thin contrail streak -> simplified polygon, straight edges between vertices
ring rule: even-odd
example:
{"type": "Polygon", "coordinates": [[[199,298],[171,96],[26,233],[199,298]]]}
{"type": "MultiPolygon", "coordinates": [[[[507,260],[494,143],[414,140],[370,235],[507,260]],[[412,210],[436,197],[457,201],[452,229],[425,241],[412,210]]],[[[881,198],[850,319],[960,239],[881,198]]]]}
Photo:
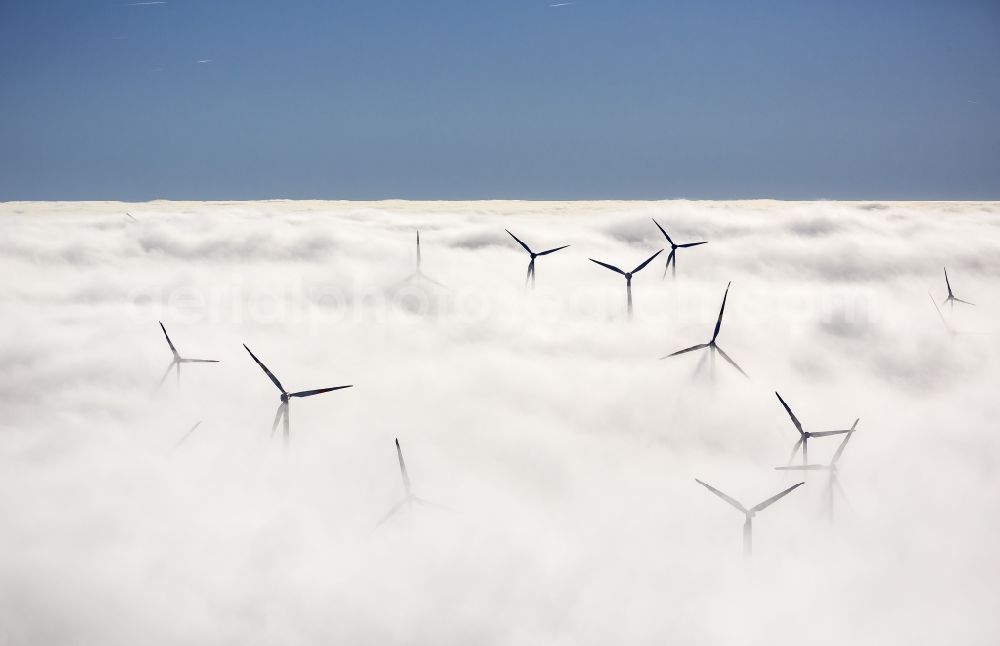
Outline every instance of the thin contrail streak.
{"type": "Polygon", "coordinates": [[[164,1],[150,1],[148,2],[143,2],[127,3],[126,7],[127,6],[140,6],[159,5],[163,5],[168,3],[164,1]]]}

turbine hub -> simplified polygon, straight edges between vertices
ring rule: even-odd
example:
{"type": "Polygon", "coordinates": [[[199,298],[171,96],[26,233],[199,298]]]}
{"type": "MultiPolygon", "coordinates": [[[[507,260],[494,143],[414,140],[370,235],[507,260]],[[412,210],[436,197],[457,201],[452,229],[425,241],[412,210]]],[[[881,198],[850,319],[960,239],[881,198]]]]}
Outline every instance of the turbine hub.
{"type": "Polygon", "coordinates": [[[287,403],[288,401],[288,394],[286,393],[282,393],[280,397],[280,398],[283,403],[287,403]]]}

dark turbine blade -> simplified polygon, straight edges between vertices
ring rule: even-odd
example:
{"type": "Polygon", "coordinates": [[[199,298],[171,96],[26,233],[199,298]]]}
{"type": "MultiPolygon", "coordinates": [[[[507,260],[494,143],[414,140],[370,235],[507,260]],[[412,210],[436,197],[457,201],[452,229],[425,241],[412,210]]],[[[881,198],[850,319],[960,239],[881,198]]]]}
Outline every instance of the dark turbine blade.
{"type": "Polygon", "coordinates": [[[719,314],[717,322],[713,334],[712,341],[715,341],[719,334],[723,317],[729,290],[731,285],[731,281],[727,286],[722,303],[719,314]]]}
{"type": "Polygon", "coordinates": [[[791,419],[793,424],[800,434],[800,435],[804,435],[804,431],[800,422],[794,414],[787,403],[783,399],[777,391],[775,393],[777,397],[791,419]]]}
{"type": "Polygon", "coordinates": [[[706,241],[699,241],[701,242],[688,243],[677,245],[680,248],[689,248],[709,243],[706,241]]]}
{"type": "Polygon", "coordinates": [[[279,381],[274,375],[252,352],[244,343],[244,347],[253,359],[261,368],[279,390],[284,394],[285,390],[279,381]]]}
{"type": "Polygon", "coordinates": [[[634,274],[637,273],[650,263],[655,257],[662,253],[663,249],[661,249],[648,258],[631,272],[634,274]]]}
{"type": "Polygon", "coordinates": [[[347,385],[343,386],[333,387],[311,390],[303,391],[288,394],[289,397],[307,397],[319,394],[353,387],[353,385],[347,385]]]}
{"type": "Polygon", "coordinates": [[[163,332],[169,347],[172,353],[176,356],[179,355],[169,336],[167,332],[163,323],[159,321],[159,324],[163,332]]]}
{"type": "Polygon", "coordinates": [[[663,234],[668,242],[673,246],[673,242],[672,240],[665,230],[656,220],[651,218],[657,227],[663,234]]]}
{"type": "Polygon", "coordinates": [[[709,344],[699,344],[685,349],[680,350],[662,357],[659,359],[662,360],[671,357],[680,355],[689,352],[704,348],[709,347],[709,344]]]}
{"type": "Polygon", "coordinates": [[[508,230],[505,229],[506,232],[526,250],[529,254],[533,253],[529,247],[512,233],[508,230]]]}
{"type": "Polygon", "coordinates": [[[398,438],[396,438],[395,441],[400,469],[402,478],[407,496],[409,496],[411,492],[411,487],[410,482],[406,468],[398,438]]]}
{"type": "Polygon", "coordinates": [[[571,245],[565,245],[559,247],[543,251],[538,253],[537,255],[540,256],[550,254],[555,252],[569,247],[571,245]]]}
{"type": "Polygon", "coordinates": [[[612,265],[590,258],[588,259],[593,262],[604,267],[616,272],[622,275],[625,275],[625,272],[618,268],[612,265]]]}

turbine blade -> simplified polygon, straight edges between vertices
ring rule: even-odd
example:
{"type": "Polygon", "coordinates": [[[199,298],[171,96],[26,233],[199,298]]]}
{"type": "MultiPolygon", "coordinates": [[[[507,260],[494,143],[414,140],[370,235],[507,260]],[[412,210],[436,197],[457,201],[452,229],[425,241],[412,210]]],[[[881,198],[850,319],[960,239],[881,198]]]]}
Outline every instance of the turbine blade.
{"type": "Polygon", "coordinates": [[[728,503],[744,513],[749,511],[738,501],[717,489],[700,480],[696,479],[697,482],[728,503]]]}
{"type": "Polygon", "coordinates": [[[625,272],[618,268],[612,265],[590,258],[588,259],[593,262],[604,267],[616,272],[622,275],[625,275],[625,272]]]}
{"type": "Polygon", "coordinates": [[[181,363],[218,363],[218,360],[196,359],[183,359],[183,358],[178,361],[181,363]]]}
{"type": "Polygon", "coordinates": [[[954,301],[972,306],[975,306],[975,304],[956,297],[956,298],[953,299],[954,301]]]}
{"type": "Polygon", "coordinates": [[[177,448],[187,440],[200,425],[202,421],[198,421],[188,432],[175,443],[174,448],[175,449],[177,448]]]}
{"type": "Polygon", "coordinates": [[[800,482],[790,487],[755,506],[749,511],[754,512],[758,512],[763,510],[791,492],[800,486],[804,484],[804,482],[800,482]]]}
{"type": "Polygon", "coordinates": [[[723,358],[725,360],[731,365],[735,368],[745,377],[749,380],[750,379],[748,374],[733,360],[716,344],[715,348],[723,358]]]}
{"type": "Polygon", "coordinates": [[[411,489],[410,482],[406,468],[398,438],[396,438],[395,442],[398,458],[400,468],[405,490],[408,498],[411,494],[411,489]]]}
{"type": "Polygon", "coordinates": [[[783,399],[776,390],[775,394],[791,419],[793,424],[800,434],[800,435],[804,436],[805,435],[804,431],[800,422],[794,414],[787,403],[783,399]]]}
{"type": "Polygon", "coordinates": [[[706,241],[699,241],[701,242],[688,243],[677,245],[678,248],[689,248],[709,243],[706,241]]]}
{"type": "Polygon", "coordinates": [[[280,421],[286,404],[283,402],[278,405],[272,426],[271,436],[273,437],[274,434],[280,421]]]}
{"type": "Polygon", "coordinates": [[[833,457],[831,461],[831,466],[836,464],[842,455],[846,446],[850,439],[853,434],[853,431],[846,434],[844,438],[833,457]]]}
{"type": "Polygon", "coordinates": [[[664,356],[660,358],[660,360],[679,355],[696,350],[704,348],[709,347],[710,344],[700,344],[684,349],[678,351],[664,356]]]}
{"type": "Polygon", "coordinates": [[[537,255],[540,256],[550,254],[555,252],[569,247],[571,245],[564,245],[559,247],[543,251],[538,253],[537,255]]]}
{"type": "Polygon", "coordinates": [[[671,265],[671,262],[675,260],[675,250],[672,248],[669,254],[665,265],[663,277],[664,279],[671,265]]]}
{"type": "Polygon", "coordinates": [[[383,518],[376,524],[376,528],[381,526],[386,522],[396,513],[409,501],[409,497],[402,500],[393,506],[383,518]]]}
{"type": "Polygon", "coordinates": [[[665,230],[656,220],[651,218],[657,227],[663,234],[668,242],[673,246],[673,242],[672,240],[665,230]]]}
{"type": "Polygon", "coordinates": [[[948,275],[947,270],[945,267],[944,269],[943,269],[946,282],[946,284],[949,296],[952,296],[953,294],[948,275]]]}
{"type": "Polygon", "coordinates": [[[266,374],[274,384],[282,393],[286,392],[285,390],[279,381],[274,375],[252,352],[244,343],[243,346],[254,360],[266,374]]]}
{"type": "Polygon", "coordinates": [[[168,366],[157,386],[158,390],[162,385],[169,374],[171,370],[177,362],[173,360],[168,366]]]}
{"type": "Polygon", "coordinates": [[[837,435],[842,434],[849,433],[853,432],[853,429],[848,429],[846,430],[837,430],[831,431],[815,432],[811,433],[811,436],[816,437],[820,437],[837,435]]]}
{"type": "Polygon", "coordinates": [[[332,387],[319,389],[295,392],[296,393],[288,393],[288,397],[306,397],[342,389],[353,387],[353,385],[346,385],[344,386],[332,387]]]}
{"type": "Polygon", "coordinates": [[[727,285],[726,289],[713,335],[712,340],[714,342],[720,333],[721,325],[725,308],[729,290],[731,285],[731,280],[727,285]]]}
{"type": "Polygon", "coordinates": [[[533,253],[526,243],[525,243],[518,238],[512,233],[509,230],[505,229],[506,232],[526,250],[529,254],[533,253]]]}
{"type": "Polygon", "coordinates": [[[631,272],[633,274],[637,273],[650,263],[655,257],[662,253],[663,249],[661,249],[648,258],[631,272]]]}
{"type": "Polygon", "coordinates": [[[159,324],[163,332],[169,347],[171,351],[175,357],[179,356],[177,351],[168,334],[163,323],[159,321],[159,324]]]}

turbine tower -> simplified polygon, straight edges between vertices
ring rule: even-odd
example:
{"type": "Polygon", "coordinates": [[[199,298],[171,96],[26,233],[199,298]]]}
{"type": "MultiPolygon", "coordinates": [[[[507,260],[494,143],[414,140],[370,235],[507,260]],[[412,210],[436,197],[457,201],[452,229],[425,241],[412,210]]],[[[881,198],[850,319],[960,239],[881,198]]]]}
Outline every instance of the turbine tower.
{"type": "Polygon", "coordinates": [[[735,499],[706,483],[700,480],[696,479],[697,482],[744,514],[745,520],[743,531],[743,543],[745,559],[749,560],[752,555],[752,519],[759,512],[765,509],[798,487],[804,484],[804,482],[798,483],[773,496],[749,509],[735,499]]]}
{"type": "Polygon", "coordinates": [[[589,259],[595,263],[624,276],[626,280],[627,302],[627,312],[630,319],[633,313],[632,290],[631,285],[632,277],[652,261],[652,260],[664,250],[661,249],[655,253],[630,272],[626,272],[617,267],[592,258],[589,259]]]}
{"type": "Polygon", "coordinates": [[[276,431],[279,421],[283,420],[283,429],[284,445],[288,446],[290,434],[289,425],[289,406],[290,398],[302,398],[351,387],[354,385],[349,385],[294,392],[287,392],[276,377],[253,353],[245,344],[243,346],[280,392],[280,402],[275,415],[271,432],[272,438],[276,431]]]}

